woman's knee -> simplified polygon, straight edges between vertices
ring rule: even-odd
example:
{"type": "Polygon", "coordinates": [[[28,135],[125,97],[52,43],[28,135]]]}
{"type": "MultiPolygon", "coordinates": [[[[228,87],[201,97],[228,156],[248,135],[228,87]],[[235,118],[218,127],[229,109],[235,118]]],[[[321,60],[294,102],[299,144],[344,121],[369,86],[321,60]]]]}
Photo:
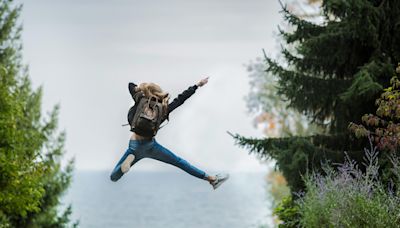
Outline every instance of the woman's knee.
{"type": "Polygon", "coordinates": [[[110,176],[110,180],[113,182],[117,182],[122,176],[123,175],[122,172],[120,174],[117,170],[116,172],[113,172],[110,176]]]}
{"type": "Polygon", "coordinates": [[[116,176],[110,175],[110,179],[113,183],[114,182],[118,181],[118,178],[114,177],[116,176]]]}

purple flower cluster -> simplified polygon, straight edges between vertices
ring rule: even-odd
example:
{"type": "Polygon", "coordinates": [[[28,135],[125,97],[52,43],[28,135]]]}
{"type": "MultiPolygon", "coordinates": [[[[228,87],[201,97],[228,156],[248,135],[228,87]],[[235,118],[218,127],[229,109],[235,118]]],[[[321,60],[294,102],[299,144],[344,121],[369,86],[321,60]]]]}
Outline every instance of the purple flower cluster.
{"type": "Polygon", "coordinates": [[[364,158],[362,164],[365,169],[360,169],[359,165],[346,154],[346,158],[344,164],[336,164],[336,169],[328,165],[324,165],[324,175],[318,173],[314,173],[305,177],[306,188],[306,192],[298,193],[299,199],[296,201],[300,208],[301,218],[300,223],[306,227],[323,227],[327,226],[340,227],[396,227],[396,224],[400,224],[400,190],[395,186],[400,186],[400,163],[398,158],[393,153],[390,159],[393,166],[392,171],[398,179],[390,182],[389,186],[384,186],[379,176],[379,170],[378,157],[379,153],[370,140],[370,149],[364,149],[364,158]]]}

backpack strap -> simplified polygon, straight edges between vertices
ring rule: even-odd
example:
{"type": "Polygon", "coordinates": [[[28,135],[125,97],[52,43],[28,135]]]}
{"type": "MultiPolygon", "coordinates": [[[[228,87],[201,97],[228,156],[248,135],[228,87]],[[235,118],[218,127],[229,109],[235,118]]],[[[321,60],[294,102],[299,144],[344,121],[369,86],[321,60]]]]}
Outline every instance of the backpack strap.
{"type": "Polygon", "coordinates": [[[167,120],[167,123],[159,127],[159,129],[160,129],[166,126],[167,124],[168,126],[169,121],[169,117],[167,120]]]}
{"type": "Polygon", "coordinates": [[[132,130],[133,130],[133,126],[136,122],[138,119],[140,115],[140,111],[138,109],[145,105],[147,105],[143,103],[147,102],[146,100],[142,98],[142,100],[141,98],[137,107],[137,109],[135,115],[134,114],[131,124],[132,122],[131,129],[132,130]]]}
{"type": "Polygon", "coordinates": [[[133,96],[134,101],[137,102],[142,98],[144,97],[144,96],[143,92],[139,91],[140,92],[136,92],[133,96]]]}

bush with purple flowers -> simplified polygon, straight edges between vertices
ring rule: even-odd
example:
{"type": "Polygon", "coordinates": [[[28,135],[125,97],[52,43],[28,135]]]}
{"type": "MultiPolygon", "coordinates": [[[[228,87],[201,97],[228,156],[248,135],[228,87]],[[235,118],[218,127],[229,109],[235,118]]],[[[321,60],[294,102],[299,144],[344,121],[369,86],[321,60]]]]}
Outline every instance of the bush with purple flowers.
{"type": "Polygon", "coordinates": [[[392,172],[398,179],[391,181],[389,185],[385,186],[379,178],[378,151],[371,141],[370,149],[365,149],[364,161],[362,164],[365,168],[364,172],[359,168],[358,164],[349,157],[335,169],[328,165],[324,167],[325,174],[323,175],[316,173],[305,177],[306,192],[301,194],[296,202],[300,209],[300,225],[306,227],[399,227],[400,221],[400,191],[398,187],[400,183],[400,161],[396,156],[391,154],[392,172]]]}

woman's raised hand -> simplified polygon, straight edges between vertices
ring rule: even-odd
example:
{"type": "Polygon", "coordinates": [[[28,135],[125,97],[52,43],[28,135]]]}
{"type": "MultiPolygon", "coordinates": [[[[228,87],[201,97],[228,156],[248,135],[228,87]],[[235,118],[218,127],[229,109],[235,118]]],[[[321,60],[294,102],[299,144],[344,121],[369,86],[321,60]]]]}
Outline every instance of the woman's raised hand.
{"type": "Polygon", "coordinates": [[[208,81],[209,77],[205,78],[201,80],[197,83],[197,86],[201,87],[206,84],[208,83],[208,81]]]}

